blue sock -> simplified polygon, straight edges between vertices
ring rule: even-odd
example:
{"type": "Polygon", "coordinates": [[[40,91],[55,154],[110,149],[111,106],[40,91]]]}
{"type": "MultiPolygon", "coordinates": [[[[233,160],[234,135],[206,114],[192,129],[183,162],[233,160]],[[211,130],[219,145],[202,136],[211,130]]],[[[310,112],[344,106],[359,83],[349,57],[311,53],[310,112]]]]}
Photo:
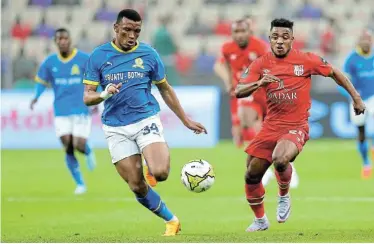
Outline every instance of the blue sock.
{"type": "Polygon", "coordinates": [[[85,155],[89,155],[92,151],[92,150],[89,144],[87,143],[89,142],[86,142],[85,147],[85,155]]]}
{"type": "Polygon", "coordinates": [[[360,153],[363,160],[363,166],[367,166],[371,165],[370,158],[369,160],[368,153],[368,145],[367,141],[363,141],[363,142],[358,141],[357,143],[358,149],[360,153]]]}
{"type": "Polygon", "coordinates": [[[77,185],[84,185],[84,183],[82,175],[79,168],[79,164],[74,154],[66,154],[65,158],[67,166],[74,180],[77,185]]]}
{"type": "Polygon", "coordinates": [[[166,221],[170,221],[173,217],[174,216],[171,212],[166,206],[164,202],[163,202],[158,194],[150,187],[149,186],[147,195],[143,198],[139,197],[137,197],[138,202],[140,203],[158,216],[166,221]]]}

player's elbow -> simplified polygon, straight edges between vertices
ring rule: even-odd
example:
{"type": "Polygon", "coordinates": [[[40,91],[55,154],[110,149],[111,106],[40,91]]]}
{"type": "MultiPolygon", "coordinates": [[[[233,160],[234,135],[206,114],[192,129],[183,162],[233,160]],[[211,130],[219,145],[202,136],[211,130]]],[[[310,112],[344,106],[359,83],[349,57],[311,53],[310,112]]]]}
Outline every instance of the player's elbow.
{"type": "Polygon", "coordinates": [[[236,89],[235,90],[235,97],[237,98],[241,98],[245,97],[249,95],[247,91],[246,93],[244,87],[240,86],[242,85],[237,85],[236,89]]]}
{"type": "Polygon", "coordinates": [[[214,70],[215,74],[218,74],[219,72],[220,66],[219,62],[215,62],[213,68],[213,72],[214,70]]]}

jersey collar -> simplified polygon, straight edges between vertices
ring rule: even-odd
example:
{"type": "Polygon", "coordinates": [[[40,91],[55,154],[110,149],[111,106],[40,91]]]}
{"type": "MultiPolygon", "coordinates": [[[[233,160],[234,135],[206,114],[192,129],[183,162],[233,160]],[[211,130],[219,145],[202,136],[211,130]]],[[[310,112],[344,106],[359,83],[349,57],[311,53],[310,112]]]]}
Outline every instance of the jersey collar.
{"type": "Polygon", "coordinates": [[[373,52],[373,50],[370,50],[370,52],[366,54],[364,53],[363,52],[361,48],[360,47],[356,47],[356,50],[357,54],[363,57],[368,58],[372,56],[373,52]]]}
{"type": "Polygon", "coordinates": [[[134,51],[139,47],[139,43],[140,42],[136,41],[136,45],[134,47],[127,51],[124,51],[117,46],[115,45],[114,41],[112,41],[110,42],[112,47],[119,52],[124,53],[129,53],[134,51]]]}
{"type": "Polygon", "coordinates": [[[59,60],[65,63],[66,63],[72,60],[76,55],[78,51],[76,48],[74,48],[69,56],[65,58],[61,56],[61,55],[58,51],[58,56],[59,60]]]}

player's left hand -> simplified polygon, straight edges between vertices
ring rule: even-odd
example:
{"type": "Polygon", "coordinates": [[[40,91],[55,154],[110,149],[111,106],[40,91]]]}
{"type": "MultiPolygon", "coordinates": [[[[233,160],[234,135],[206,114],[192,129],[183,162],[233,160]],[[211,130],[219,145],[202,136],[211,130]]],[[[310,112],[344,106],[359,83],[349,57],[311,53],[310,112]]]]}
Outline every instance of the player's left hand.
{"type": "Polygon", "coordinates": [[[122,87],[122,83],[117,83],[119,84],[110,84],[106,89],[109,94],[114,94],[112,95],[119,93],[119,89],[122,87]]]}
{"type": "Polygon", "coordinates": [[[37,103],[38,99],[34,98],[30,103],[30,109],[33,110],[36,103],[37,103]]]}
{"type": "Polygon", "coordinates": [[[187,120],[184,124],[186,127],[193,131],[194,131],[195,134],[199,134],[203,133],[207,134],[207,131],[203,125],[197,122],[193,121],[189,119],[187,119],[187,120]]]}
{"type": "Polygon", "coordinates": [[[353,101],[353,105],[355,114],[357,115],[364,114],[364,112],[366,108],[365,104],[364,103],[361,98],[358,99],[353,101]]]}

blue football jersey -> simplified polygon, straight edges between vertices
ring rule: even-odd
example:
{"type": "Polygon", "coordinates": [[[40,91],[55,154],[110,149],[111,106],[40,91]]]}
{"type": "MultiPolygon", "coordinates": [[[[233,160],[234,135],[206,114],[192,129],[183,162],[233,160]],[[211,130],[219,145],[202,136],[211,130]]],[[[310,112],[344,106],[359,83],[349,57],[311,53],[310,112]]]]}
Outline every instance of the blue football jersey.
{"type": "Polygon", "coordinates": [[[53,54],[47,57],[40,66],[34,81],[47,85],[52,86],[54,93],[54,112],[55,116],[65,116],[77,114],[88,114],[89,112],[88,108],[83,101],[84,86],[82,83],[83,76],[86,63],[89,57],[88,55],[76,49],[74,49],[70,57],[64,58],[58,54],[53,54]]]}
{"type": "Polygon", "coordinates": [[[158,113],[160,109],[158,102],[151,93],[152,82],[158,84],[166,81],[164,66],[157,52],[150,45],[140,42],[137,43],[135,47],[126,52],[117,47],[113,42],[109,42],[96,48],[91,55],[87,64],[84,79],[84,84],[99,85],[105,90],[106,85],[110,83],[115,84],[122,83],[119,93],[105,100],[102,118],[103,124],[110,126],[123,126],[135,123],[158,113]]]}
{"type": "Polygon", "coordinates": [[[363,55],[360,50],[356,50],[349,55],[346,59],[344,65],[344,72],[347,73],[357,91],[360,93],[361,97],[365,100],[374,95],[374,51],[373,49],[369,55],[363,55]]]}

